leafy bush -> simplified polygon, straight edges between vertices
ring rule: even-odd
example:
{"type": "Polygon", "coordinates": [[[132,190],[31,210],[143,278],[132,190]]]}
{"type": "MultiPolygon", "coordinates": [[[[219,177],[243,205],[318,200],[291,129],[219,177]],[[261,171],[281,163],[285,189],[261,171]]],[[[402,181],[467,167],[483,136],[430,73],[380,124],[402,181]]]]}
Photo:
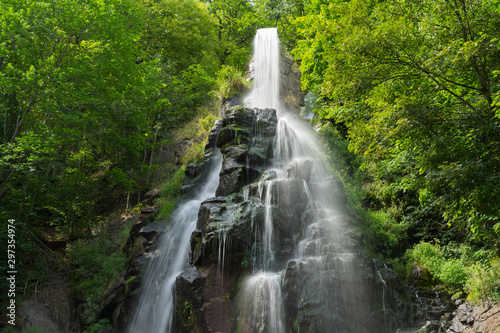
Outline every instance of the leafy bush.
{"type": "Polygon", "coordinates": [[[496,257],[491,250],[475,249],[472,246],[464,244],[449,244],[446,246],[442,246],[437,243],[420,242],[411,249],[407,251],[408,266],[415,261],[421,266],[426,267],[432,275],[443,283],[449,286],[463,288],[468,295],[468,300],[474,303],[486,300],[500,301],[500,258],[496,257]]]}
{"type": "Polygon", "coordinates": [[[102,319],[97,322],[90,325],[83,333],[91,333],[105,331],[109,331],[109,332],[113,331],[113,327],[109,321],[108,319],[102,319]]]}
{"type": "Polygon", "coordinates": [[[413,262],[417,262],[419,266],[427,268],[430,272],[430,273],[436,277],[439,275],[442,266],[445,261],[444,255],[441,248],[438,244],[434,244],[427,242],[420,242],[419,244],[415,245],[412,249],[408,250],[407,254],[409,258],[409,262],[410,266],[413,262]]]}
{"type": "Polygon", "coordinates": [[[23,333],[52,333],[52,331],[47,331],[38,327],[31,327],[29,328],[25,328],[27,329],[23,330],[23,333]]]}
{"type": "Polygon", "coordinates": [[[460,259],[449,259],[451,260],[444,261],[441,266],[439,270],[438,277],[439,279],[447,284],[454,286],[460,285],[460,286],[464,284],[466,280],[466,276],[465,267],[463,263],[460,259]]]}
{"type": "Polygon", "coordinates": [[[172,174],[170,176],[164,183],[160,196],[156,201],[155,204],[161,206],[162,208],[159,214],[159,218],[167,220],[172,213],[174,209],[177,197],[182,186],[185,175],[185,170],[186,166],[184,164],[172,174]]]}
{"type": "Polygon", "coordinates": [[[218,89],[210,93],[221,103],[226,98],[228,98],[234,94],[240,94],[248,85],[244,75],[241,71],[234,67],[225,65],[219,70],[217,77],[217,83],[218,89]]]}
{"type": "Polygon", "coordinates": [[[486,299],[500,302],[500,259],[498,257],[490,261],[489,265],[478,263],[471,266],[467,271],[467,282],[465,286],[465,290],[469,294],[468,298],[470,302],[477,303],[486,299]]]}
{"type": "Polygon", "coordinates": [[[111,237],[106,232],[102,232],[97,238],[90,240],[80,239],[72,243],[67,245],[67,251],[72,267],[72,277],[73,289],[77,295],[81,297],[84,305],[82,317],[85,324],[91,324],[97,320],[97,315],[101,309],[102,299],[103,294],[108,285],[112,281],[120,274],[123,269],[126,259],[124,254],[121,250],[124,236],[117,242],[113,241],[111,237]]]}

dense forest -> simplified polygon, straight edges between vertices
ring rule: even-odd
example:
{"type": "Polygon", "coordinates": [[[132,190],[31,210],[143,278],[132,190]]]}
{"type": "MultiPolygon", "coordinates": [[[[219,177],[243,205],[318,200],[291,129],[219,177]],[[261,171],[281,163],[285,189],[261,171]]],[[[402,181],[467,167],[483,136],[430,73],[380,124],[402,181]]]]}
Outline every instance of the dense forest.
{"type": "Polygon", "coordinates": [[[500,302],[500,3],[495,0],[351,0],[217,0],[202,2],[195,0],[6,0],[0,1],[0,232],[2,277],[7,270],[8,220],[15,220],[18,281],[27,281],[51,261],[72,276],[75,291],[84,290],[89,293],[83,320],[86,326],[96,322],[101,294],[125,262],[118,245],[99,233],[115,211],[140,209],[145,191],[163,185],[161,204],[173,208],[185,166],[203,155],[204,141],[224,99],[245,89],[245,75],[251,56],[251,44],[257,28],[277,26],[281,36],[283,52],[293,56],[302,73],[302,89],[307,98],[305,109],[318,115],[312,122],[324,143],[333,173],[344,183],[352,212],[361,220],[367,249],[387,260],[404,280],[414,261],[427,268],[434,280],[476,302],[487,299],[500,302]],[[177,165],[163,165],[158,158],[159,148],[180,138],[192,139],[193,145],[177,165]],[[51,248],[51,243],[63,244],[63,248],[51,248]]]}

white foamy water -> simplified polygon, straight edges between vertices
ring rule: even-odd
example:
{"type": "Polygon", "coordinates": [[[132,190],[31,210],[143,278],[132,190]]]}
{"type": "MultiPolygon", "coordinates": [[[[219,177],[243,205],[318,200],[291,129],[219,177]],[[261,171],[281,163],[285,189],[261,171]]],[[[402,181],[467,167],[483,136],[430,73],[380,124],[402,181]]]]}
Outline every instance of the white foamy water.
{"type": "MultiPolygon", "coordinates": [[[[252,65],[254,80],[252,90],[245,100],[245,105],[257,108],[273,108],[277,110],[278,120],[272,169],[277,176],[272,180],[262,180],[258,185],[258,196],[264,208],[263,255],[259,266],[254,267],[254,274],[244,281],[238,297],[241,310],[238,322],[240,332],[264,332],[281,333],[287,331],[284,322],[284,300],[282,294],[282,280],[287,264],[292,260],[309,272],[313,271],[318,279],[318,284],[303,291],[308,299],[317,304],[324,304],[325,297],[332,297],[323,293],[323,281],[329,282],[332,266],[347,274],[352,274],[351,262],[353,255],[344,250],[340,244],[343,226],[337,198],[324,163],[321,150],[316,138],[309,125],[286,110],[280,100],[279,63],[280,55],[277,29],[259,29],[255,38],[252,65]],[[291,200],[300,193],[284,193],[279,191],[277,187],[293,183],[298,178],[303,178],[302,185],[294,185],[293,190],[303,192],[310,218],[309,225],[304,225],[304,219],[289,220],[290,228],[304,231],[302,235],[297,235],[295,247],[287,260],[275,258],[276,246],[272,206],[284,200],[291,200]]],[[[252,262],[259,262],[259,258],[254,258],[252,262]]],[[[337,328],[332,327],[332,333],[337,328]]]]}
{"type": "Polygon", "coordinates": [[[219,183],[219,172],[221,168],[222,160],[221,154],[217,151],[212,162],[212,167],[206,180],[200,187],[195,197],[178,206],[175,210],[166,229],[159,242],[157,254],[149,264],[141,288],[139,297],[129,324],[126,333],[163,333],[173,331],[173,322],[175,306],[175,299],[173,294],[176,278],[185,269],[190,248],[190,237],[195,228],[201,203],[205,200],[214,196],[219,183]]]}
{"type": "Polygon", "coordinates": [[[277,110],[281,110],[281,102],[279,97],[280,89],[280,71],[279,67],[280,49],[280,44],[276,28],[258,29],[254,40],[253,51],[252,71],[254,74],[254,79],[251,94],[244,100],[249,107],[264,109],[265,108],[272,108],[277,110]]]}

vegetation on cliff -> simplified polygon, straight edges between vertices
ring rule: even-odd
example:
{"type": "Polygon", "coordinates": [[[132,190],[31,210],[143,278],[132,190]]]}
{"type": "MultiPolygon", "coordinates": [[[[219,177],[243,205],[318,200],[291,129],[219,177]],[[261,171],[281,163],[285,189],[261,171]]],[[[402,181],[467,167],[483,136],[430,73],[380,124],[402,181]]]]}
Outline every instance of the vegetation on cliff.
{"type": "MultiPolygon", "coordinates": [[[[498,76],[500,72],[500,11],[496,0],[381,1],[345,0],[238,0],[201,2],[196,0],[61,0],[57,1],[3,0],[0,4],[0,214],[0,244],[7,244],[7,220],[17,220],[17,262],[23,281],[44,268],[32,253],[45,253],[62,268],[66,260],[43,245],[50,241],[77,241],[68,253],[81,259],[93,257],[89,239],[113,210],[139,205],[147,188],[168,179],[162,202],[166,216],[174,205],[182,174],[157,159],[160,146],[181,138],[194,139],[180,164],[194,162],[203,152],[204,140],[222,100],[242,88],[256,27],[278,26],[284,48],[295,56],[302,71],[303,89],[318,99],[311,108],[327,125],[320,130],[338,176],[344,181],[352,209],[363,220],[368,248],[392,260],[404,275],[404,265],[417,261],[442,283],[464,290],[472,300],[499,299],[500,179],[500,124],[498,76]],[[173,133],[192,120],[189,131],[173,133]],[[166,170],[168,175],[162,179],[159,173],[166,170]]],[[[0,256],[0,269],[5,272],[7,255],[0,256]]],[[[108,246],[109,254],[120,247],[108,246]]],[[[125,259],[116,257],[116,266],[125,259]]],[[[99,281],[100,289],[108,282],[99,281]]]]}
{"type": "Polygon", "coordinates": [[[499,178],[500,126],[498,72],[500,12],[496,1],[351,1],[319,0],[305,3],[303,14],[293,20],[297,28],[297,46],[292,53],[301,64],[303,88],[315,93],[318,99],[316,110],[322,119],[330,121],[341,136],[346,139],[356,162],[348,174],[362,190],[358,197],[369,214],[378,216],[380,223],[369,226],[369,245],[377,252],[393,258],[405,258],[411,267],[414,260],[429,269],[432,275],[448,285],[465,287],[473,299],[498,297],[498,255],[500,224],[499,178]]]}

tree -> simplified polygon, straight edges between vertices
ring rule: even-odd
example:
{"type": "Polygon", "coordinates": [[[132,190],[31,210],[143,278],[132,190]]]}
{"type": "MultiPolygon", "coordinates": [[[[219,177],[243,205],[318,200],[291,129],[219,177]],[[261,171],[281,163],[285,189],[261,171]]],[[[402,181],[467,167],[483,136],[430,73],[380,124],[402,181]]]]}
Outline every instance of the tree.
{"type": "Polygon", "coordinates": [[[250,1],[246,0],[214,0],[209,2],[209,9],[216,22],[217,40],[218,40],[217,53],[219,60],[222,65],[230,65],[244,71],[248,63],[251,46],[255,32],[259,26],[259,21],[254,4],[250,1]]]}
{"type": "Polygon", "coordinates": [[[307,15],[296,20],[302,39],[294,53],[300,59],[304,85],[322,97],[327,106],[322,116],[348,125],[351,148],[366,157],[365,166],[375,178],[382,180],[395,194],[410,191],[417,195],[421,208],[430,207],[442,217],[454,230],[469,239],[496,245],[500,228],[499,158],[500,147],[498,106],[495,102],[500,92],[496,78],[499,68],[500,47],[497,37],[500,31],[500,15],[493,1],[472,1],[454,0],[432,1],[403,1],[349,1],[314,1],[306,9],[307,15]]]}
{"type": "Polygon", "coordinates": [[[4,213],[27,221],[32,214],[39,217],[38,221],[68,226],[69,230],[78,230],[73,223],[91,223],[98,202],[109,194],[113,184],[127,187],[131,185],[130,177],[119,177],[116,168],[127,170],[140,162],[140,153],[145,145],[149,119],[147,103],[152,92],[159,88],[157,67],[154,62],[137,63],[137,56],[141,53],[136,42],[140,35],[141,12],[133,3],[126,1],[117,2],[65,0],[55,2],[6,0],[0,4],[0,14],[2,22],[0,52],[0,112],[3,119],[0,165],[0,196],[4,213]]]}

